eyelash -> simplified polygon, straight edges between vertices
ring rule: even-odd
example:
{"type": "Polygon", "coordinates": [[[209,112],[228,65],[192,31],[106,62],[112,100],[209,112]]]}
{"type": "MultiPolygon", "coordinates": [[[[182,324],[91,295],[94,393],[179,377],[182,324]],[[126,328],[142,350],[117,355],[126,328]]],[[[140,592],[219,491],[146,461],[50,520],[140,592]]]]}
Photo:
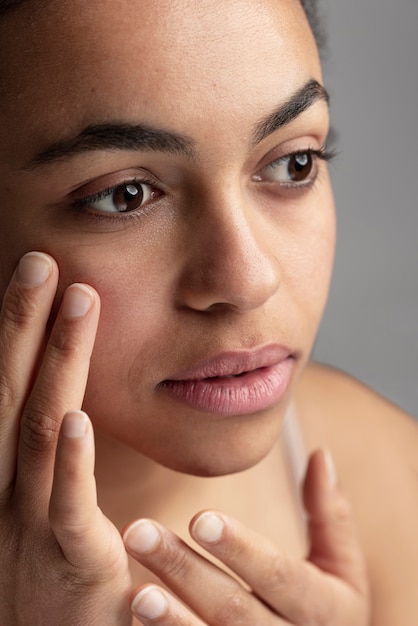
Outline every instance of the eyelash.
{"type": "MultiPolygon", "coordinates": [[[[107,188],[95,194],[78,199],[73,202],[71,207],[83,213],[83,216],[96,221],[113,220],[126,220],[140,217],[146,210],[150,202],[161,193],[154,179],[143,177],[135,177],[107,188]],[[131,211],[121,212],[105,212],[93,211],[87,212],[86,209],[103,200],[113,195],[117,189],[128,185],[148,186],[151,190],[151,197],[145,204],[131,211]]],[[[259,170],[262,172],[269,168],[272,170],[281,164],[285,164],[295,157],[309,156],[328,162],[332,160],[335,155],[335,151],[324,146],[318,149],[309,148],[304,150],[297,150],[272,161],[259,170]]],[[[297,182],[284,182],[268,181],[286,191],[297,193],[298,192],[302,193],[308,190],[314,186],[318,177],[318,169],[314,175],[305,181],[297,182]]],[[[258,174],[253,178],[265,182],[262,176],[258,174]]]]}
{"type": "MultiPolygon", "coordinates": [[[[302,150],[296,150],[284,156],[274,160],[269,163],[260,170],[262,172],[268,169],[272,170],[281,164],[290,163],[292,158],[305,156],[327,162],[331,161],[335,157],[336,153],[333,149],[328,149],[325,145],[318,149],[309,148],[302,150]]],[[[317,169],[313,176],[309,176],[306,180],[300,181],[290,181],[286,182],[272,181],[267,181],[283,190],[296,193],[302,193],[312,188],[315,184],[317,180],[319,172],[317,169]]],[[[265,182],[263,177],[259,173],[254,179],[265,182]]],[[[316,164],[313,162],[312,167],[316,164]]]]}
{"type": "Polygon", "coordinates": [[[152,188],[152,196],[159,194],[157,187],[156,181],[150,178],[142,177],[134,177],[130,179],[114,185],[92,195],[77,199],[73,203],[71,207],[83,213],[83,215],[93,220],[100,221],[116,219],[120,221],[123,219],[127,220],[139,217],[144,213],[147,207],[148,203],[143,206],[133,211],[108,213],[104,212],[86,212],[85,209],[100,201],[112,196],[118,188],[131,185],[146,186],[152,188]]]}

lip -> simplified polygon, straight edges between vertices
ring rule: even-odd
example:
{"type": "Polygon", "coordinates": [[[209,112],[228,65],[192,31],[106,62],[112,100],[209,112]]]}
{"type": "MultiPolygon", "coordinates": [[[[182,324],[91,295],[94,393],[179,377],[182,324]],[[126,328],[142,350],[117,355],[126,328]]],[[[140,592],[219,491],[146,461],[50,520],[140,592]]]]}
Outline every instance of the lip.
{"type": "Polygon", "coordinates": [[[168,394],[175,400],[198,411],[225,416],[252,414],[273,407],[286,392],[292,375],[295,359],[290,350],[283,346],[271,345],[250,351],[226,352],[209,359],[191,368],[176,374],[160,383],[158,388],[168,394]]]}

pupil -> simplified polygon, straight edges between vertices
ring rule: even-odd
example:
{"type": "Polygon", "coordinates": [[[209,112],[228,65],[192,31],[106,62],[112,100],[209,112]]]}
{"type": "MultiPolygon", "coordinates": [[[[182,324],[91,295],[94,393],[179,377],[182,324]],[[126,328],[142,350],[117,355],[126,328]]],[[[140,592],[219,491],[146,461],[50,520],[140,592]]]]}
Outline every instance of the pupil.
{"type": "Polygon", "coordinates": [[[304,154],[306,155],[297,155],[295,158],[295,170],[300,171],[304,169],[308,163],[309,159],[308,155],[304,154]]]}
{"type": "Polygon", "coordinates": [[[143,200],[143,194],[141,186],[138,184],[127,184],[118,188],[115,192],[113,199],[113,201],[119,212],[125,212],[132,211],[140,207],[143,200]]]}
{"type": "Polygon", "coordinates": [[[131,200],[136,198],[138,196],[139,192],[138,188],[134,185],[132,184],[128,184],[130,185],[126,185],[125,191],[123,195],[126,202],[130,202],[131,200]]]}
{"type": "Polygon", "coordinates": [[[295,155],[290,163],[290,175],[293,181],[302,181],[308,177],[311,171],[312,167],[312,156],[308,154],[302,154],[298,155],[295,155]]]}

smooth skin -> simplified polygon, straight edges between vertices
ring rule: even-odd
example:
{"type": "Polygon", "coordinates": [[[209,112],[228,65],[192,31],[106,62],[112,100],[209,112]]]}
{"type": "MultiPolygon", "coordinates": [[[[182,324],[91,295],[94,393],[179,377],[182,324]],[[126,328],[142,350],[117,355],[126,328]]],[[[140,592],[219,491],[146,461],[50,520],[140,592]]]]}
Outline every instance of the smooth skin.
{"type": "Polygon", "coordinates": [[[273,344],[285,344],[294,355],[293,383],[306,365],[326,299],[334,250],[335,228],[334,205],[326,164],[317,158],[317,180],[311,190],[287,190],[283,171],[269,166],[294,151],[323,148],[329,131],[327,102],[319,97],[291,123],[255,141],[255,129],[311,81],[323,82],[317,52],[302,10],[291,0],[278,12],[275,3],[255,13],[251,2],[234,2],[221,12],[209,2],[197,8],[190,4],[140,2],[137,14],[128,3],[116,6],[110,1],[93,11],[82,2],[52,3],[34,13],[23,11],[4,20],[1,41],[11,41],[0,61],[0,72],[9,93],[0,111],[2,204],[0,228],[7,240],[0,250],[1,291],[5,289],[22,254],[37,249],[52,255],[61,270],[54,313],[66,287],[75,281],[91,285],[100,294],[102,310],[84,406],[99,431],[172,469],[203,475],[225,474],[249,468],[263,458],[277,438],[291,389],[279,406],[253,417],[223,420],[219,437],[219,421],[210,416],[200,417],[165,393],[160,383],[218,353],[252,350],[273,344]],[[109,124],[144,125],[187,138],[194,151],[129,150],[119,141],[120,148],[92,149],[36,165],[32,161],[53,144],[70,140],[85,129],[109,124]],[[98,200],[92,208],[76,202],[134,178],[154,182],[143,186],[144,193],[155,193],[142,210],[125,215],[105,214],[98,200]],[[242,31],[255,46],[243,45],[242,31]],[[21,36],[15,41],[17,19],[21,36]]]}
{"type": "MultiPolygon", "coordinates": [[[[99,296],[88,286],[72,284],[66,291],[36,379],[31,387],[47,321],[59,274],[53,260],[36,252],[24,256],[4,297],[0,326],[0,343],[2,348],[1,458],[6,472],[2,473],[1,493],[3,558],[1,598],[2,617],[10,624],[131,624],[128,599],[131,583],[126,553],[118,531],[97,507],[94,473],[94,444],[91,424],[86,415],[69,407],[81,407],[99,314],[99,296]],[[23,406],[15,401],[26,397],[23,406]]],[[[156,590],[145,587],[133,601],[132,610],[144,623],[175,624],[342,624],[368,624],[367,576],[347,503],[337,490],[323,453],[312,456],[305,484],[305,504],[310,517],[311,552],[306,562],[291,559],[269,542],[227,516],[212,516],[208,534],[207,512],[195,518],[190,527],[194,538],[242,579],[253,593],[187,546],[167,530],[149,522],[144,544],[144,521],[130,526],[124,534],[128,550],[184,601],[185,607],[165,591],[162,614],[158,616],[156,590]],[[151,547],[149,525],[157,530],[157,538],[151,547]],[[213,517],[222,531],[213,537],[213,517]],[[147,615],[158,617],[149,622],[147,615]]]]}
{"type": "Polygon", "coordinates": [[[11,14],[0,23],[2,85],[8,95],[0,105],[0,234],[0,285],[3,301],[0,328],[0,543],[0,613],[6,624],[131,625],[132,614],[144,624],[199,625],[412,626],[416,612],[411,590],[417,569],[412,531],[416,526],[416,426],[369,392],[336,373],[306,366],[329,286],[335,235],[334,208],[326,164],[316,158],[314,185],[295,191],[272,177],[272,164],[294,151],[319,150],[325,142],[329,125],[327,103],[320,97],[291,122],[254,141],[254,128],[310,81],[322,82],[318,55],[303,12],[293,0],[267,2],[256,9],[250,0],[194,3],[141,0],[135,13],[130,2],[102,1],[98,7],[74,0],[11,14]],[[277,406],[254,415],[223,419],[176,404],[159,383],[221,351],[253,349],[274,342],[289,345],[295,357],[290,387],[277,406]],[[95,124],[146,124],[191,139],[194,153],[101,148],[34,164],[35,155],[95,124]],[[289,400],[295,400],[310,458],[304,489],[304,505],[308,516],[307,537],[279,435],[289,400]],[[131,218],[103,215],[102,197],[75,208],[74,201],[145,175],[148,203],[131,218]],[[369,423],[381,455],[374,455],[363,441],[369,423]],[[403,512],[395,534],[386,514],[394,510],[403,512]],[[336,479],[325,446],[332,451],[344,490],[336,479]]]}

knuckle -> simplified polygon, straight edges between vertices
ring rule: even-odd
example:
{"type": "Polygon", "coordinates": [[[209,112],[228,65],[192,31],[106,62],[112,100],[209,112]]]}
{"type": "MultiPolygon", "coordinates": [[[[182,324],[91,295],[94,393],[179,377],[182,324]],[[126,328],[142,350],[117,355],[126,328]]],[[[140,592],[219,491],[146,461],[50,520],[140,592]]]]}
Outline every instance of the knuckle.
{"type": "Polygon", "coordinates": [[[249,622],[249,617],[248,596],[244,589],[237,586],[237,587],[226,594],[215,611],[214,622],[219,626],[248,626],[249,622]]]}
{"type": "Polygon", "coordinates": [[[238,536],[235,541],[232,541],[229,543],[224,544],[223,549],[224,553],[228,555],[228,560],[232,563],[236,564],[246,560],[247,556],[247,548],[245,538],[241,536],[238,536]]]}
{"type": "Polygon", "coordinates": [[[284,587],[293,589],[296,582],[300,585],[300,581],[295,581],[295,574],[294,569],[291,565],[290,561],[279,554],[276,554],[271,560],[270,564],[264,569],[263,576],[263,586],[274,591],[282,590],[284,587]]]}
{"type": "Polygon", "coordinates": [[[49,342],[49,351],[48,355],[52,360],[60,362],[61,361],[70,358],[78,353],[81,349],[81,347],[78,334],[72,329],[70,329],[66,326],[57,326],[51,336],[49,342]]]}
{"type": "Polygon", "coordinates": [[[12,289],[5,297],[2,312],[2,322],[8,332],[13,333],[27,328],[31,326],[35,317],[38,306],[37,300],[29,290],[12,289]]]}
{"type": "Polygon", "coordinates": [[[15,398],[15,394],[13,389],[4,372],[0,372],[0,415],[6,415],[12,408],[14,404],[15,398]]]}
{"type": "Polygon", "coordinates": [[[41,409],[36,410],[32,408],[26,411],[21,423],[21,443],[28,449],[34,452],[41,452],[49,449],[56,444],[59,430],[59,425],[58,420],[41,409]]]}
{"type": "Polygon", "coordinates": [[[72,593],[74,593],[77,597],[77,590],[80,594],[85,595],[86,589],[91,588],[97,585],[99,578],[98,573],[92,569],[93,570],[85,570],[77,567],[67,562],[67,567],[62,571],[61,576],[60,584],[64,585],[66,589],[70,588],[72,593]]]}
{"type": "Polygon", "coordinates": [[[187,553],[177,547],[177,549],[170,549],[160,566],[160,571],[161,575],[170,580],[181,581],[185,579],[190,568],[189,565],[189,559],[187,553]]]}
{"type": "Polygon", "coordinates": [[[290,605],[297,607],[297,621],[305,626],[321,626],[329,623],[322,620],[322,611],[327,609],[320,594],[316,598],[312,593],[312,572],[309,568],[301,567],[291,559],[277,553],[264,569],[260,582],[260,586],[265,594],[270,597],[285,597],[290,605]],[[311,598],[311,602],[300,602],[301,598],[311,598]]]}

